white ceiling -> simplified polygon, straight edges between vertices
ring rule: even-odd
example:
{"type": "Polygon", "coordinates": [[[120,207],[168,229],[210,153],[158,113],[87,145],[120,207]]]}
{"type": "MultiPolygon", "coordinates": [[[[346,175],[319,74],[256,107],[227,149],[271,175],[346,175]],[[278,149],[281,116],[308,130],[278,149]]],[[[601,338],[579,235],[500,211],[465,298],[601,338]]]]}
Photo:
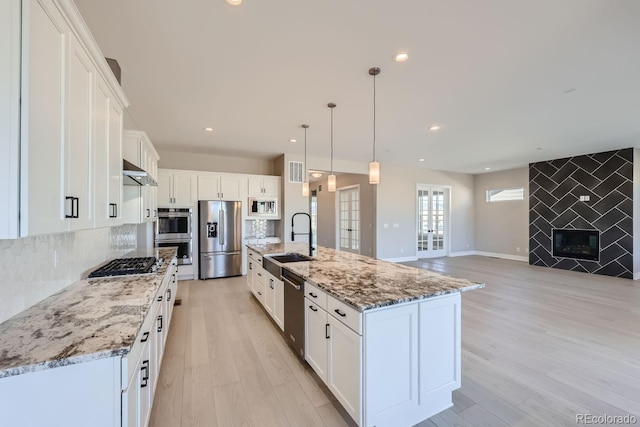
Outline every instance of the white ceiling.
{"type": "Polygon", "coordinates": [[[303,132],[299,124],[308,123],[309,156],[329,156],[329,102],[335,102],[334,121],[335,158],[369,161],[372,155],[372,79],[367,70],[376,65],[383,70],[377,78],[377,140],[379,161],[405,163],[433,169],[473,173],[517,167],[535,161],[640,145],[640,0],[246,0],[237,8],[221,0],[75,0],[105,55],[119,60],[124,88],[130,100],[129,117],[138,128],[146,131],[159,149],[266,157],[287,152],[302,153],[303,132]],[[403,49],[411,55],[406,63],[393,63],[392,55],[403,49]],[[427,127],[435,122],[443,128],[431,133],[427,127]],[[209,126],[216,130],[212,134],[202,129],[209,126]]]}

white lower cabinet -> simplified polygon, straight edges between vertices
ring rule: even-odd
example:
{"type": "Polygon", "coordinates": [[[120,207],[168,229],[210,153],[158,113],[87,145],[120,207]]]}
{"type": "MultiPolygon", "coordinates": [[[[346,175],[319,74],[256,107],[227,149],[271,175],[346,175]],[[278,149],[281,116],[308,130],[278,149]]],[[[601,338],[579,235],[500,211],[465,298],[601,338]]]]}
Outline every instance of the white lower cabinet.
{"type": "Polygon", "coordinates": [[[247,249],[247,284],[249,289],[263,306],[281,330],[284,330],[284,282],[280,279],[274,276],[262,267],[262,255],[250,249],[247,249]]]}
{"type": "Polygon", "coordinates": [[[99,359],[17,375],[0,379],[0,411],[3,415],[1,425],[27,427],[56,426],[75,427],[144,427],[148,425],[162,359],[177,282],[173,283],[178,259],[174,258],[156,294],[155,298],[127,355],[99,359]],[[166,295],[171,295],[171,301],[166,300],[166,295]],[[33,410],[36,401],[38,410],[33,410]]]}
{"type": "Polygon", "coordinates": [[[367,310],[361,313],[329,295],[312,284],[305,283],[305,359],[358,425],[379,427],[390,426],[412,426],[452,406],[452,391],[460,387],[461,359],[461,298],[459,293],[367,310]]]}
{"type": "Polygon", "coordinates": [[[284,281],[277,279],[274,282],[275,290],[274,299],[274,303],[273,318],[282,331],[284,331],[284,281]]]}

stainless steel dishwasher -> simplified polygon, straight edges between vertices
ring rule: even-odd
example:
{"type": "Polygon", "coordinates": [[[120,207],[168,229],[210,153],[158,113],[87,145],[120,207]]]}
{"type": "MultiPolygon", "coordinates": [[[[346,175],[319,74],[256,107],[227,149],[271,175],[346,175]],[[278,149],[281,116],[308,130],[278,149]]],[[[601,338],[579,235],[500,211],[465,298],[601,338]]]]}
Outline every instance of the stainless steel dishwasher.
{"type": "Polygon", "coordinates": [[[286,269],[282,269],[282,278],[285,284],[284,289],[284,331],[285,337],[288,343],[292,348],[297,356],[304,360],[305,335],[304,308],[304,279],[286,269]]]}

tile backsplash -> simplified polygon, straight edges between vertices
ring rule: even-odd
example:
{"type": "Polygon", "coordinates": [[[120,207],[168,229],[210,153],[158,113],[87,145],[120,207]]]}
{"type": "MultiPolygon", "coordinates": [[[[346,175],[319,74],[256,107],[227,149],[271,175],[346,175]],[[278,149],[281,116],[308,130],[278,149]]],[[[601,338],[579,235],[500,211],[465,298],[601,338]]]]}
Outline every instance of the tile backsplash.
{"type": "Polygon", "coordinates": [[[3,278],[0,282],[0,323],[80,279],[82,273],[111,258],[117,257],[137,247],[136,225],[125,225],[116,227],[95,229],[64,233],[41,235],[12,240],[0,240],[0,268],[3,273],[3,278]]]}

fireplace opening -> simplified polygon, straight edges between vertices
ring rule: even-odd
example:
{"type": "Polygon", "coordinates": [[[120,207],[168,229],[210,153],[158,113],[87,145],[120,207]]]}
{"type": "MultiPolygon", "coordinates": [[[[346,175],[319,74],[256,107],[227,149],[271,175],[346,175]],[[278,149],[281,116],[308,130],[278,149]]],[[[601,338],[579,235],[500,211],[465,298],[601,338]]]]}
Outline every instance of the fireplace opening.
{"type": "Polygon", "coordinates": [[[599,261],[599,236],[600,232],[596,230],[557,229],[552,229],[553,253],[553,257],[561,257],[579,259],[595,261],[599,261]]]}

